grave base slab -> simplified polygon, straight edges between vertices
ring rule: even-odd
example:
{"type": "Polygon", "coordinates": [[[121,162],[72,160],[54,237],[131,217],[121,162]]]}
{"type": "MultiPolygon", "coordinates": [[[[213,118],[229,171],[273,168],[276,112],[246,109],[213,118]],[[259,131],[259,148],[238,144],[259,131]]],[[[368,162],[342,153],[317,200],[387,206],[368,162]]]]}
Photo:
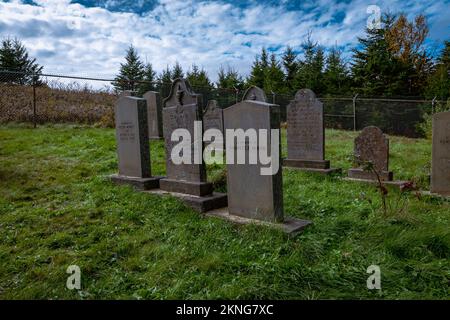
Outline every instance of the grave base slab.
{"type": "Polygon", "coordinates": [[[134,187],[135,189],[140,190],[147,190],[152,189],[159,188],[159,181],[164,177],[157,177],[159,176],[147,178],[131,177],[115,174],[110,176],[111,181],[119,185],[130,185],[134,187]]]}
{"type": "Polygon", "coordinates": [[[183,181],[165,178],[160,180],[160,189],[164,190],[164,191],[201,197],[210,195],[213,191],[212,183],[206,182],[197,182],[183,181]]]}
{"type": "Polygon", "coordinates": [[[287,159],[283,159],[283,166],[294,169],[300,171],[317,173],[325,175],[340,173],[343,171],[339,168],[330,168],[330,160],[307,160],[287,159]]]}
{"type": "Polygon", "coordinates": [[[205,216],[215,217],[238,224],[253,224],[267,226],[273,228],[281,229],[282,231],[291,236],[295,236],[296,235],[305,229],[308,225],[312,224],[312,221],[299,219],[290,217],[285,217],[284,222],[278,223],[252,219],[240,216],[230,214],[228,208],[222,208],[206,212],[205,216]]]}
{"type": "Polygon", "coordinates": [[[436,193],[429,191],[419,191],[420,195],[425,196],[427,196],[435,198],[439,198],[441,199],[450,201],[450,194],[442,194],[436,193]]]}
{"type": "Polygon", "coordinates": [[[226,194],[213,192],[212,194],[205,196],[195,196],[187,194],[172,192],[160,189],[145,190],[144,192],[164,196],[170,195],[176,197],[182,201],[188,206],[200,213],[204,213],[212,210],[221,208],[226,207],[228,203],[226,194]]]}
{"type": "MultiPolygon", "coordinates": [[[[363,169],[359,168],[352,168],[348,170],[348,177],[352,179],[369,180],[377,180],[375,173],[367,171],[363,169]]],[[[391,171],[385,171],[381,173],[380,174],[380,179],[383,181],[390,182],[388,181],[393,181],[393,172],[391,171]]]]}
{"type": "MultiPolygon", "coordinates": [[[[346,177],[348,178],[343,178],[344,181],[358,182],[361,183],[371,184],[375,185],[379,183],[378,182],[377,180],[367,179],[362,179],[350,178],[346,177]]],[[[409,181],[395,180],[393,181],[382,181],[383,185],[388,186],[394,187],[400,189],[402,185],[403,185],[409,181]]]]}

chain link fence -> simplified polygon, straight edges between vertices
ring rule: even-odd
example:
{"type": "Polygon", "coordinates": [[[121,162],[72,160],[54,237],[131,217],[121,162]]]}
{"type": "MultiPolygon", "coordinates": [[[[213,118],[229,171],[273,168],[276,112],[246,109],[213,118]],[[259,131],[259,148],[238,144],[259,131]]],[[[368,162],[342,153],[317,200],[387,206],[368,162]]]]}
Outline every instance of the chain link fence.
{"type": "MultiPolygon", "coordinates": [[[[75,123],[110,127],[114,127],[114,105],[120,93],[113,86],[114,79],[110,79],[51,74],[27,75],[19,72],[0,70],[0,124],[15,122],[22,122],[31,123],[35,126],[47,123],[75,123]]],[[[449,105],[446,101],[426,100],[410,97],[385,98],[375,97],[366,97],[357,95],[349,97],[326,96],[318,98],[324,103],[325,127],[349,130],[359,130],[369,125],[379,126],[385,133],[414,137],[423,135],[419,126],[427,116],[437,111],[448,110],[449,105]]],[[[201,87],[193,85],[192,89],[197,93],[202,95],[202,103],[204,108],[211,99],[217,100],[219,107],[226,108],[241,100],[245,91],[225,88],[201,87]]],[[[282,121],[286,121],[286,107],[294,96],[274,93],[266,93],[269,102],[280,105],[282,121]]],[[[161,99],[169,95],[171,83],[132,81],[132,86],[150,87],[159,92],[161,99]]]]}

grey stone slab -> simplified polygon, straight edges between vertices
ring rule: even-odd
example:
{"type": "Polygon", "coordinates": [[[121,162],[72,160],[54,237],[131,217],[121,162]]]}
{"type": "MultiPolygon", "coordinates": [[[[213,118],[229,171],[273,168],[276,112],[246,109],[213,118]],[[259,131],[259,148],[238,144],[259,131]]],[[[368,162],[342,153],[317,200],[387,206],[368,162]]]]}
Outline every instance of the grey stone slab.
{"type": "Polygon", "coordinates": [[[330,161],[328,160],[309,160],[289,159],[283,159],[283,165],[289,167],[301,168],[322,169],[330,169],[330,161]]]}
{"type": "MultiPolygon", "coordinates": [[[[235,159],[233,164],[227,163],[227,181],[228,203],[230,214],[253,219],[269,221],[283,221],[283,205],[282,172],[281,159],[279,159],[279,169],[277,173],[273,175],[261,175],[260,169],[267,166],[261,165],[259,161],[255,164],[249,164],[249,150],[255,146],[247,146],[248,139],[245,146],[239,146],[236,137],[233,141],[227,142],[227,154],[231,154],[228,145],[232,145],[235,159]],[[245,147],[247,151],[245,164],[237,164],[236,157],[236,149],[245,147]]],[[[224,126],[225,130],[232,129],[241,129],[244,131],[251,129],[259,130],[264,129],[268,130],[269,138],[271,129],[279,129],[280,119],[280,110],[279,106],[256,100],[244,100],[224,110],[224,126]]],[[[257,150],[263,147],[258,143],[257,150]]]]}
{"type": "Polygon", "coordinates": [[[253,86],[246,90],[246,91],[244,94],[242,101],[249,100],[254,101],[267,102],[267,98],[264,91],[260,88],[255,86],[253,86]]]}
{"type": "Polygon", "coordinates": [[[152,194],[163,195],[161,196],[167,195],[175,197],[179,199],[194,210],[200,213],[203,213],[220,208],[227,207],[227,195],[222,193],[217,193],[215,192],[207,196],[203,196],[199,197],[182,193],[170,192],[160,189],[153,189],[153,190],[144,191],[152,194]]]}
{"type": "Polygon", "coordinates": [[[148,91],[142,96],[147,102],[148,125],[149,129],[149,138],[153,140],[154,139],[162,139],[163,137],[162,111],[161,99],[159,93],[154,91],[148,91]]]}
{"type": "Polygon", "coordinates": [[[443,113],[438,113],[433,116],[432,160],[431,188],[431,192],[445,196],[450,196],[450,112],[441,112],[443,113]]]}
{"type": "Polygon", "coordinates": [[[295,99],[291,101],[287,107],[287,137],[288,159],[311,160],[325,160],[325,136],[323,114],[323,105],[316,97],[313,91],[306,89],[301,89],[295,94],[295,99]]]}
{"type": "MultiPolygon", "coordinates": [[[[403,185],[404,185],[410,182],[409,181],[395,180],[393,181],[383,181],[383,185],[385,186],[392,187],[399,189],[401,189],[403,185]]],[[[376,185],[378,184],[378,181],[373,179],[364,179],[352,178],[346,177],[348,178],[343,178],[344,181],[355,182],[367,184],[376,185]]]]}
{"type": "Polygon", "coordinates": [[[195,152],[194,146],[196,143],[198,148],[201,152],[203,149],[202,132],[200,132],[198,138],[201,140],[195,140],[195,134],[194,130],[195,126],[195,121],[201,121],[202,117],[201,96],[193,92],[188,82],[183,79],[178,79],[173,82],[169,96],[163,101],[163,131],[165,143],[166,163],[166,172],[167,178],[160,182],[162,188],[171,191],[180,187],[178,181],[182,181],[191,183],[195,183],[203,185],[208,182],[206,180],[206,169],[204,163],[196,164],[194,156],[195,152]],[[191,158],[189,163],[176,164],[172,158],[172,149],[181,142],[171,140],[172,134],[176,129],[185,129],[190,133],[191,139],[191,158]],[[170,186],[171,183],[175,185],[170,186]]]}
{"type": "Polygon", "coordinates": [[[117,148],[119,171],[119,175],[130,177],[147,178],[151,177],[150,158],[150,154],[148,137],[147,114],[146,100],[139,98],[130,96],[126,96],[118,99],[115,106],[115,114],[116,136],[117,148]]]}
{"type": "Polygon", "coordinates": [[[236,224],[243,224],[241,225],[252,224],[261,225],[273,228],[280,229],[284,232],[291,236],[295,236],[296,235],[305,229],[309,225],[313,223],[308,220],[304,220],[290,217],[286,217],[283,222],[277,223],[259,220],[238,216],[230,214],[228,208],[221,208],[219,209],[213,210],[206,213],[207,216],[219,218],[236,224]]]}
{"type": "Polygon", "coordinates": [[[134,187],[135,189],[140,190],[147,190],[152,189],[159,188],[159,182],[162,177],[140,178],[123,176],[119,175],[111,175],[110,177],[111,181],[117,184],[122,185],[130,185],[134,187]]]}

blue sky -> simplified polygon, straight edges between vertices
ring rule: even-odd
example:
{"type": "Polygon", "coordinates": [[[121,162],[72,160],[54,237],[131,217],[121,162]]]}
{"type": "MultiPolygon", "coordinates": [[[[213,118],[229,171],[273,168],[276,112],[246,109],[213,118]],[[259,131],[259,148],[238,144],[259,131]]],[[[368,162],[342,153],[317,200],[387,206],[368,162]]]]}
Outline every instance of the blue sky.
{"type": "Polygon", "coordinates": [[[357,36],[363,36],[368,17],[367,6],[376,4],[382,12],[403,12],[411,17],[419,13],[426,14],[430,28],[430,35],[427,44],[431,50],[438,51],[443,41],[450,38],[450,0],[426,1],[373,1],[358,0],[354,1],[323,0],[315,1],[205,1],[183,0],[141,1],[115,0],[103,1],[81,0],[77,1],[63,0],[14,0],[0,1],[0,37],[12,36],[22,39],[32,55],[45,67],[45,72],[66,74],[110,77],[116,74],[127,47],[133,43],[144,60],[151,62],[158,72],[178,60],[186,70],[194,63],[205,68],[214,80],[220,66],[232,66],[245,75],[249,72],[254,57],[264,46],[279,56],[287,44],[298,50],[310,30],[315,40],[326,48],[337,44],[345,53],[357,44],[357,36]]]}

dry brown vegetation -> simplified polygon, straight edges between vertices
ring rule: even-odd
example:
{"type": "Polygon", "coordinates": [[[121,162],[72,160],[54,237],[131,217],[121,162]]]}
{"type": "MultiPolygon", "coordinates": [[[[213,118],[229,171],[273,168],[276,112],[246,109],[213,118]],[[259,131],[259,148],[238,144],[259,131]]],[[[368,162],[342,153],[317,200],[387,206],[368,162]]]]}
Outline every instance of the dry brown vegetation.
{"type": "MultiPolygon", "coordinates": [[[[36,88],[36,119],[37,123],[78,123],[96,125],[104,127],[114,127],[114,103],[117,98],[116,94],[106,91],[94,90],[88,87],[84,87],[75,83],[73,84],[53,86],[44,85],[36,88]]],[[[5,84],[0,84],[0,123],[15,122],[33,122],[33,88],[30,86],[25,86],[5,84]]]]}

